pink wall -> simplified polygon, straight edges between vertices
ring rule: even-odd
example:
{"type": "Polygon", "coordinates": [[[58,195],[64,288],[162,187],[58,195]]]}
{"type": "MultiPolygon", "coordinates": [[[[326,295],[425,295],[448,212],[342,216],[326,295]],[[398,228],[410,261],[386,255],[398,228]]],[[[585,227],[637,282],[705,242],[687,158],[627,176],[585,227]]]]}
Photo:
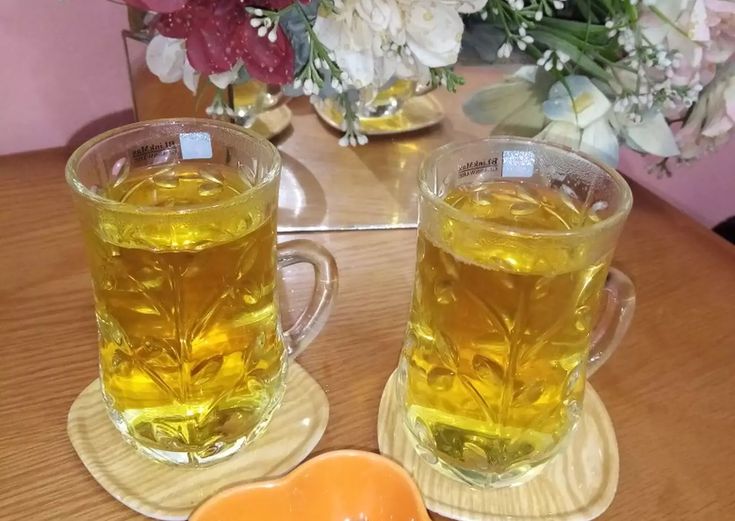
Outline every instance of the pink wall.
{"type": "Polygon", "coordinates": [[[80,141],[103,129],[132,120],[132,105],[121,33],[127,22],[125,7],[102,0],[0,0],[0,120],[2,124],[0,138],[0,154],[62,146],[71,140],[80,141]]]}
{"type": "MultiPolygon", "coordinates": [[[[0,155],[23,151],[75,144],[103,130],[132,120],[132,105],[123,46],[120,31],[126,24],[125,7],[103,0],[0,0],[0,104],[0,155]]],[[[735,140],[718,152],[694,164],[677,168],[673,178],[660,178],[646,173],[646,161],[631,152],[623,155],[621,170],[706,225],[711,226],[735,213],[735,140]]]]}
{"type": "Polygon", "coordinates": [[[735,136],[730,142],[715,152],[692,163],[676,165],[672,169],[673,175],[669,177],[661,176],[655,172],[648,173],[648,166],[654,161],[650,158],[645,158],[627,149],[622,153],[619,170],[638,182],[706,226],[712,227],[727,218],[735,215],[735,136]]]}

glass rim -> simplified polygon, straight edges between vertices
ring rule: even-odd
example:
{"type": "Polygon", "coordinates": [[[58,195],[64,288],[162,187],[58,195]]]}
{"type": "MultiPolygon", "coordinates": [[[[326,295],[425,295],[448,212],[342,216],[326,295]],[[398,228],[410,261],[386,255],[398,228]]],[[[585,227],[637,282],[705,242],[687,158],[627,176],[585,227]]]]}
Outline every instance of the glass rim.
{"type": "Polygon", "coordinates": [[[234,206],[250,198],[278,179],[282,166],[282,160],[277,148],[270,141],[248,129],[228,122],[213,119],[183,117],[179,118],[165,118],[140,121],[113,128],[91,138],[77,147],[67,161],[65,168],[65,178],[69,186],[76,194],[97,205],[109,207],[117,212],[156,215],[185,215],[234,206]],[[88,153],[101,143],[147,127],[159,127],[173,126],[178,124],[201,125],[205,127],[212,127],[234,133],[264,146],[270,156],[270,163],[265,180],[256,184],[251,188],[228,199],[186,208],[166,208],[138,205],[112,200],[97,194],[82,183],[78,176],[78,166],[88,153]]]}
{"type": "Polygon", "coordinates": [[[622,224],[632,208],[633,196],[629,185],[617,170],[586,154],[567,146],[535,139],[510,136],[492,136],[464,142],[456,142],[443,145],[431,152],[420,164],[418,182],[420,195],[430,200],[433,205],[453,218],[471,226],[481,228],[504,235],[561,238],[578,237],[596,234],[622,224]],[[619,191],[621,199],[619,208],[609,217],[585,227],[567,230],[548,230],[537,228],[524,228],[483,221],[450,205],[430,188],[427,182],[427,174],[433,172],[438,161],[449,154],[471,146],[482,144],[502,143],[548,148],[558,153],[575,155],[590,163],[610,177],[619,191]]]}

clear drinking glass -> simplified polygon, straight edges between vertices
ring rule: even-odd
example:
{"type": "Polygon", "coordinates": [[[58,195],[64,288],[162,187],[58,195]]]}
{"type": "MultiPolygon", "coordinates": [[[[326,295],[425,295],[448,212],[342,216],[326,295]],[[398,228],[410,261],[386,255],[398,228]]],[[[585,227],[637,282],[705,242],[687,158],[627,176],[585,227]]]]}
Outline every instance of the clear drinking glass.
{"type": "Polygon", "coordinates": [[[99,339],[99,359],[102,390],[110,418],[126,440],[146,455],[164,462],[186,465],[205,465],[229,456],[263,432],[283,396],[288,357],[298,355],[324,326],[337,286],[336,264],[330,254],[312,241],[298,240],[276,245],[276,214],[281,162],[274,145],[238,126],[213,120],[179,119],[150,121],[122,127],[100,135],[80,147],[69,160],[66,174],[80,218],[93,280],[99,339]],[[277,269],[303,261],[314,267],[316,282],[310,303],[290,329],[282,332],[276,288],[277,269]]]}
{"type": "Polygon", "coordinates": [[[596,370],[617,346],[630,323],[634,307],[634,288],[627,276],[609,266],[616,243],[632,204],[631,191],[618,172],[569,149],[524,139],[494,138],[440,148],[426,159],[419,174],[420,208],[416,273],[409,324],[399,364],[398,393],[406,424],[418,452],[432,465],[460,480],[479,487],[514,485],[534,476],[560,448],[581,415],[586,377],[596,370]]]}
{"type": "Polygon", "coordinates": [[[368,86],[359,90],[358,111],[359,118],[375,118],[388,117],[397,113],[410,98],[417,96],[421,96],[434,89],[431,85],[422,84],[414,80],[394,78],[382,87],[368,86]]]}

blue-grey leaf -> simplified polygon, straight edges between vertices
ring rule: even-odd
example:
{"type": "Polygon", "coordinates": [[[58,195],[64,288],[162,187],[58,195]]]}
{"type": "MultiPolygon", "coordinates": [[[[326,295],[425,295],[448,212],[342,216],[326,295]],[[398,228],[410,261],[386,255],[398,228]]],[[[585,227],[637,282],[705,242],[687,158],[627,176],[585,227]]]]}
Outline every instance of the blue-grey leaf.
{"type": "MultiPolygon", "coordinates": [[[[289,10],[280,17],[280,24],[292,45],[294,52],[294,71],[298,74],[308,62],[310,54],[310,44],[307,32],[303,18],[297,10],[298,6],[289,10]]],[[[316,16],[318,0],[312,0],[309,4],[301,6],[306,11],[308,20],[313,20],[316,16]]]]}

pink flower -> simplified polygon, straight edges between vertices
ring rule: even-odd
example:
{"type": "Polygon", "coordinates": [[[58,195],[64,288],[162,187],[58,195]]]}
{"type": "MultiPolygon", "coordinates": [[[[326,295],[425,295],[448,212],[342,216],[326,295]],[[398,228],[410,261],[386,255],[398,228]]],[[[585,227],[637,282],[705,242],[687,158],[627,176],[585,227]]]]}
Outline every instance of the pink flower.
{"type": "Polygon", "coordinates": [[[653,5],[665,15],[666,21],[652,11],[643,10],[640,22],[646,37],[654,44],[663,44],[667,49],[678,50],[681,54],[680,65],[671,81],[676,85],[688,85],[698,82],[706,85],[713,79],[717,65],[727,62],[735,52],[735,2],[728,0],[653,0],[647,5],[653,5]]]}
{"type": "Polygon", "coordinates": [[[677,134],[676,138],[681,150],[681,158],[685,160],[694,159],[722,145],[728,140],[735,125],[735,64],[731,63],[719,70],[714,80],[706,87],[684,125],[677,134]]]}
{"type": "Polygon", "coordinates": [[[705,52],[705,61],[717,64],[723,63],[732,57],[735,52],[735,2],[727,0],[705,0],[708,18],[707,19],[710,32],[711,42],[705,52]]]}
{"type": "Polygon", "coordinates": [[[208,75],[230,71],[238,60],[242,61],[250,76],[267,83],[284,84],[293,81],[294,56],[291,44],[283,30],[277,26],[275,42],[257,34],[257,28],[251,25],[251,16],[244,7],[251,6],[272,9],[280,9],[293,2],[284,0],[243,1],[239,0],[125,0],[131,5],[162,13],[154,26],[163,36],[185,40],[186,55],[191,66],[198,72],[208,75]]]}

